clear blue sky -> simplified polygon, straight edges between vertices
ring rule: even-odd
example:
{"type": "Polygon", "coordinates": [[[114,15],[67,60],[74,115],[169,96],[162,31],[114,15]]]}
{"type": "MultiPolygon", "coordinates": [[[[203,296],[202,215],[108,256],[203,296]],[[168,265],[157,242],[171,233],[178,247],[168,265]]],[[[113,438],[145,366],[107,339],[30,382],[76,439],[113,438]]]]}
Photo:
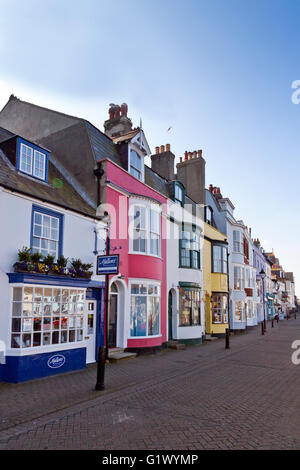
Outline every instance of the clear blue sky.
{"type": "Polygon", "coordinates": [[[299,256],[300,222],[298,214],[299,195],[299,144],[300,106],[291,102],[291,83],[300,78],[300,0],[109,0],[62,0],[0,0],[0,108],[12,92],[22,99],[87,118],[100,128],[107,117],[108,104],[127,102],[135,125],[139,124],[140,115],[152,151],[154,146],[169,143],[177,157],[182,156],[185,150],[203,149],[206,164],[207,186],[211,183],[220,187],[224,196],[230,197],[236,208],[236,215],[252,228],[253,236],[261,239],[266,250],[274,249],[285,270],[295,272],[297,292],[300,297],[300,277],[299,256]]]}

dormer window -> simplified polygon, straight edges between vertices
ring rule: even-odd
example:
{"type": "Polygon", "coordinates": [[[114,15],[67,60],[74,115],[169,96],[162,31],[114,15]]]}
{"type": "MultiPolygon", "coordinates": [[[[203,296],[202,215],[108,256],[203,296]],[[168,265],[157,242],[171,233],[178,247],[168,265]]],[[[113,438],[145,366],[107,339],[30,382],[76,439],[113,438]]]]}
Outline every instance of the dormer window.
{"type": "Polygon", "coordinates": [[[142,158],[135,150],[131,149],[130,152],[130,157],[129,172],[135,177],[140,180],[143,180],[143,170],[142,172],[143,160],[142,158]]]}
{"type": "Polygon", "coordinates": [[[205,209],[205,220],[207,224],[212,225],[213,225],[213,211],[211,207],[210,206],[206,206],[205,209]]]}
{"type": "Polygon", "coordinates": [[[178,205],[184,206],[184,202],[185,194],[183,187],[177,182],[174,182],[174,199],[175,203],[180,204],[178,205]]]}
{"type": "Polygon", "coordinates": [[[39,179],[45,181],[47,180],[47,169],[48,157],[47,152],[40,148],[30,143],[20,139],[19,146],[19,154],[18,163],[19,161],[18,169],[22,172],[39,179]]]}

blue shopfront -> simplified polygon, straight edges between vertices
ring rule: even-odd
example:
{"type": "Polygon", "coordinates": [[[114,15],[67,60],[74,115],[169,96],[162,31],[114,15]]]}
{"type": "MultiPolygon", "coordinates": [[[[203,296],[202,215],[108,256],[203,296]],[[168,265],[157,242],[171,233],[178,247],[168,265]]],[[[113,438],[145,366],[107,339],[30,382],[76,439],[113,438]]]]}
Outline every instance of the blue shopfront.
{"type": "Polygon", "coordinates": [[[85,368],[87,363],[96,362],[98,347],[104,344],[104,282],[87,279],[31,273],[12,273],[8,274],[10,294],[10,304],[9,308],[7,345],[4,363],[0,364],[0,380],[15,383],[77,370],[85,368]]]}
{"type": "Polygon", "coordinates": [[[267,303],[267,319],[270,319],[274,317],[274,298],[275,298],[274,294],[267,293],[266,295],[267,303]]]}

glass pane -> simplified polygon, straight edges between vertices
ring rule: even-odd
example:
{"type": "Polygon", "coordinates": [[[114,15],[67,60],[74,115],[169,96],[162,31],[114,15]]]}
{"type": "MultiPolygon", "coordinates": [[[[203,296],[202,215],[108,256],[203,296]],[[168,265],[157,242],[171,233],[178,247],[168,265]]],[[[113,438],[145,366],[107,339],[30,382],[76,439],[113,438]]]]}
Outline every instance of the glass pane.
{"type": "Polygon", "coordinates": [[[31,347],[31,334],[23,334],[22,337],[22,348],[26,348],[31,347]]]}
{"type": "Polygon", "coordinates": [[[20,348],[21,339],[21,335],[19,334],[12,334],[11,339],[11,347],[14,348],[20,348]]]}
{"type": "Polygon", "coordinates": [[[31,318],[23,318],[22,321],[22,331],[25,332],[30,332],[32,331],[33,323],[33,319],[31,318]]]}
{"type": "Polygon", "coordinates": [[[22,287],[16,287],[14,288],[13,289],[13,301],[22,301],[22,287]]]}
{"type": "Polygon", "coordinates": [[[39,333],[34,333],[33,336],[33,346],[36,347],[41,345],[41,334],[39,333]]]}
{"type": "Polygon", "coordinates": [[[61,336],[61,343],[66,343],[68,340],[68,332],[66,331],[62,331],[61,336]]]}
{"type": "Polygon", "coordinates": [[[33,298],[33,288],[31,287],[24,287],[24,301],[31,302],[32,302],[33,298]]]}
{"type": "Polygon", "coordinates": [[[43,328],[44,332],[46,330],[50,330],[51,328],[51,318],[49,317],[44,317],[43,322],[43,328]]]}
{"type": "Polygon", "coordinates": [[[146,322],[147,322],[147,296],[131,296],[131,309],[130,324],[131,336],[146,336],[147,332],[146,333],[147,326],[146,322]]]}
{"type": "Polygon", "coordinates": [[[69,333],[69,342],[75,342],[76,338],[76,330],[70,330],[69,333]]]}
{"type": "Polygon", "coordinates": [[[32,304],[30,303],[23,303],[23,316],[31,316],[32,314],[32,304]]]}
{"type": "Polygon", "coordinates": [[[12,315],[15,316],[21,316],[22,308],[22,303],[20,302],[18,303],[13,303],[12,308],[12,315]]]}
{"type": "Polygon", "coordinates": [[[59,342],[59,333],[60,332],[56,331],[52,333],[52,344],[58,344],[59,342]]]}
{"type": "Polygon", "coordinates": [[[20,332],[21,330],[21,319],[19,318],[13,318],[12,321],[12,332],[20,332]]]}
{"type": "Polygon", "coordinates": [[[43,345],[50,345],[51,343],[51,334],[49,333],[43,333],[43,345]]]}

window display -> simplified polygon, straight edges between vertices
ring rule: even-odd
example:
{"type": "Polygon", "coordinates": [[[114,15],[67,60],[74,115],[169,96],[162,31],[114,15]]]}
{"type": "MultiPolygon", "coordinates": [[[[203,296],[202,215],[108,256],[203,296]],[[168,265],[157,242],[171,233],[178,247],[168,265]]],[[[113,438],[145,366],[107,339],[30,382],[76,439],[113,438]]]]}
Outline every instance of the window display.
{"type": "Polygon", "coordinates": [[[192,289],[180,289],[180,307],[179,326],[186,326],[201,325],[201,316],[200,318],[201,311],[200,290],[192,289]]]}
{"type": "Polygon", "coordinates": [[[212,322],[215,323],[228,323],[228,298],[226,294],[213,294],[211,299],[212,305],[212,322]]]}
{"type": "Polygon", "coordinates": [[[73,342],[82,341],[83,337],[83,320],[85,296],[85,291],[82,289],[58,288],[31,286],[26,286],[22,287],[13,287],[13,293],[11,334],[11,348],[26,348],[73,342]]]}
{"type": "Polygon", "coordinates": [[[131,286],[131,299],[130,322],[130,332],[132,337],[160,335],[160,287],[158,284],[150,283],[140,283],[142,284],[133,283],[131,286]]]}

